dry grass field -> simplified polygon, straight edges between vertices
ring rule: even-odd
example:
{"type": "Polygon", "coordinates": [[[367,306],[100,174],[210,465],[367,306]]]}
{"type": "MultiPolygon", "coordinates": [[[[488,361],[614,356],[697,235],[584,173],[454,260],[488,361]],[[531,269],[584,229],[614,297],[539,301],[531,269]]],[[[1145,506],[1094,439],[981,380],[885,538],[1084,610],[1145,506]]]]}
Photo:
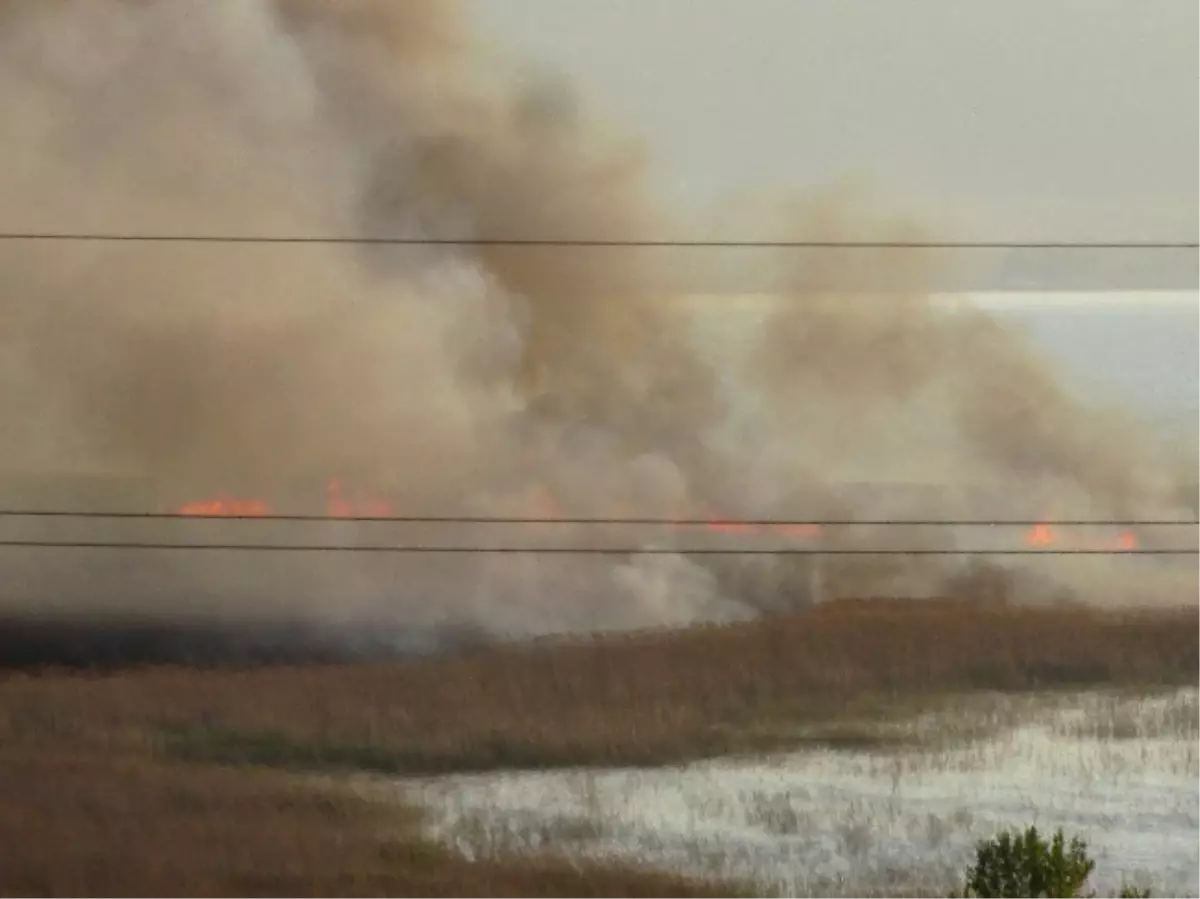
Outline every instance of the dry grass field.
{"type": "Polygon", "coordinates": [[[149,668],[102,674],[43,671],[0,674],[0,892],[7,894],[91,894],[690,895],[730,891],[630,869],[574,866],[558,859],[468,862],[419,838],[415,815],[317,791],[298,772],[367,771],[399,775],[556,766],[654,764],[787,747],[813,738],[834,744],[874,739],[861,725],[913,713],[969,692],[1111,687],[1141,690],[1197,683],[1198,639],[1196,611],[1106,614],[1074,608],[1026,609],[942,602],[914,603],[839,603],[784,619],[663,634],[476,649],[437,659],[246,670],[149,668]]]}
{"type": "Polygon", "coordinates": [[[324,795],[281,776],[166,764],[134,757],[108,758],[61,749],[37,753],[5,750],[0,768],[0,893],[5,895],[136,896],[206,895],[317,896],[344,895],[434,896],[685,896],[730,894],[717,885],[701,886],[681,878],[617,866],[580,866],[556,859],[469,862],[417,835],[415,815],[393,805],[385,809],[340,795],[324,795]]]}

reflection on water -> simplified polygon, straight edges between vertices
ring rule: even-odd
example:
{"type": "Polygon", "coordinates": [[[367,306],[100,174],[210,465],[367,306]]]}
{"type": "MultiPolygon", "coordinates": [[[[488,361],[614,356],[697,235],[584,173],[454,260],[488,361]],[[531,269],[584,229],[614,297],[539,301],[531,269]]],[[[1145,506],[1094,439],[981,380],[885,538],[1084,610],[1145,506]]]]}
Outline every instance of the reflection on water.
{"type": "Polygon", "coordinates": [[[924,717],[907,725],[922,749],[853,752],[817,750],[766,759],[726,760],[672,769],[578,771],[451,777],[401,783],[402,794],[430,808],[430,832],[471,855],[550,848],[580,856],[612,856],[699,875],[731,876],[754,881],[760,889],[786,894],[947,893],[968,861],[975,841],[1007,825],[1060,827],[1087,840],[1098,867],[1091,883],[1103,893],[1125,880],[1151,885],[1157,895],[1200,896],[1200,796],[1197,791],[1197,690],[1153,698],[1092,694],[1054,698],[972,697],[952,712],[924,717]]]}

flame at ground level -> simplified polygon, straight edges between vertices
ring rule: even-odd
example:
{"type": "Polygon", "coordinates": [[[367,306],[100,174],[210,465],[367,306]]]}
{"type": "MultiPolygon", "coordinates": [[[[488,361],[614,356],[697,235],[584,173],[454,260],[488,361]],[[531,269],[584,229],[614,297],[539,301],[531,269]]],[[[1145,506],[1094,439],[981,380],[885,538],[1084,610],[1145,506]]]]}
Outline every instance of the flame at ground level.
{"type": "Polygon", "coordinates": [[[1065,541],[1056,529],[1047,523],[1038,523],[1028,530],[1025,535],[1025,542],[1028,547],[1035,549],[1052,549],[1134,551],[1138,549],[1138,540],[1136,535],[1129,531],[1123,531],[1114,538],[1090,538],[1081,536],[1065,541]]]}
{"type": "MultiPolygon", "coordinates": [[[[175,510],[176,514],[189,517],[267,517],[277,513],[275,507],[267,500],[259,498],[236,498],[226,495],[219,495],[212,498],[184,503],[175,510]]],[[[385,518],[393,516],[395,512],[391,503],[373,496],[347,496],[340,479],[331,479],[326,486],[325,514],[332,518],[376,517],[385,518]]]]}
{"type": "Polygon", "coordinates": [[[186,503],[178,509],[178,514],[193,517],[260,517],[270,515],[271,511],[269,504],[262,500],[217,497],[212,499],[186,503]]]}
{"type": "MultiPolygon", "coordinates": [[[[716,518],[698,524],[685,513],[680,513],[677,522],[663,521],[680,529],[702,528],[710,532],[725,535],[780,535],[800,539],[814,539],[822,536],[822,527],[813,523],[759,524],[716,518]]],[[[389,518],[397,515],[393,504],[376,496],[347,490],[339,477],[327,482],[324,514],[331,518],[389,518]]],[[[235,498],[222,493],[212,498],[184,503],[174,510],[176,514],[188,517],[267,517],[277,513],[271,502],[265,499],[235,498]]],[[[559,501],[548,488],[542,487],[535,490],[526,503],[529,513],[527,519],[530,523],[554,523],[567,517],[559,501]]],[[[620,523],[620,517],[608,519],[613,523],[620,523]]],[[[637,515],[629,514],[628,518],[636,522],[637,515]]]]}
{"type": "MultiPolygon", "coordinates": [[[[663,521],[679,530],[700,528],[709,532],[726,536],[781,536],[799,540],[817,540],[825,534],[820,524],[799,522],[776,524],[747,522],[723,518],[713,518],[698,524],[681,513],[675,522],[663,521]]],[[[1139,547],[1138,536],[1127,530],[1114,537],[1097,538],[1080,535],[1064,538],[1060,529],[1047,522],[1034,524],[1024,534],[1024,545],[1031,549],[1051,549],[1134,551],[1139,547]]],[[[326,484],[325,513],[329,518],[390,518],[396,515],[394,504],[372,494],[346,489],[341,478],[333,478],[326,484]]],[[[265,499],[236,498],[220,495],[213,498],[185,503],[176,509],[177,514],[190,517],[265,517],[275,514],[273,505],[265,499]]],[[[534,492],[528,501],[530,523],[552,523],[566,517],[558,500],[551,490],[543,486],[534,492]]]]}

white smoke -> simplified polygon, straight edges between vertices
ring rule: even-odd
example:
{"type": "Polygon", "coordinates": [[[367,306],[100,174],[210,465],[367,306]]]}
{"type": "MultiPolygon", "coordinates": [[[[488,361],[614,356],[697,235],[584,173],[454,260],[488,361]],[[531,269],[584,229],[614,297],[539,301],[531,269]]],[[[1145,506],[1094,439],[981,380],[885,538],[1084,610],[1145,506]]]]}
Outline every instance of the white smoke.
{"type": "MultiPolygon", "coordinates": [[[[774,304],[740,363],[708,354],[695,341],[696,306],[661,293],[674,261],[648,252],[524,247],[6,242],[0,272],[0,468],[11,473],[119,474],[150,478],[169,496],[219,490],[278,492],[339,477],[386,493],[415,514],[533,515],[548,501],[560,515],[592,516],[983,517],[999,514],[973,495],[904,502],[842,495],[844,480],[988,483],[998,497],[1022,495],[1024,515],[1187,516],[1173,497],[1179,480],[1125,424],[1077,406],[1029,349],[984,316],[940,312],[925,295],[931,261],[917,254],[813,257],[797,270],[790,260],[757,256],[794,295],[774,304]],[[846,295],[838,286],[858,266],[889,290],[846,295]]],[[[670,233],[668,211],[649,208],[640,153],[607,139],[562,84],[515,82],[501,60],[473,45],[452,4],[297,0],[8,0],[0,5],[0,102],[7,125],[0,179],[0,223],[6,231],[256,235],[641,239],[670,233]]],[[[812,600],[809,559],[660,556],[197,556],[0,554],[10,608],[51,605],[233,615],[314,614],[323,619],[467,624],[510,634],[735,618],[812,600]]],[[[663,530],[576,527],[324,526],[246,523],[237,539],[622,546],[683,539],[663,530]]],[[[832,192],[772,212],[791,238],[912,238],[912,226],[832,192]]],[[[821,588],[837,592],[935,590],[963,572],[943,559],[849,559],[826,565],[821,588]]],[[[1066,579],[1123,599],[1130,583],[1153,576],[1162,596],[1194,595],[1195,570],[1135,569],[1116,560],[1066,579]]],[[[8,522],[5,534],[96,537],[100,524],[8,522]]],[[[834,543],[893,542],[945,546],[946,535],[861,532],[834,543]]],[[[157,538],[227,536],[231,523],[194,523],[157,538]]],[[[113,539],[146,539],[149,524],[103,524],[113,539]]]]}

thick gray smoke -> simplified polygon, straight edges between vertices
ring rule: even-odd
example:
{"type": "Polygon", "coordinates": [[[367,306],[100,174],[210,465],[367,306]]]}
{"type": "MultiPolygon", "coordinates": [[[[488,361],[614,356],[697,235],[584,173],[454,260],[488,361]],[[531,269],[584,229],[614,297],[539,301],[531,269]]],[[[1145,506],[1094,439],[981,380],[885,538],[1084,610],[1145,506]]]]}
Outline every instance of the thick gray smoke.
{"type": "MultiPolygon", "coordinates": [[[[401,513],[672,517],[1191,517],[1179,504],[1179,478],[1120,417],[1079,407],[1021,341],[980,314],[939,310],[923,292],[932,262],[913,253],[752,257],[791,291],[788,300],[760,300],[764,320],[733,353],[713,353],[697,336],[706,305],[663,292],[680,257],[635,250],[510,247],[30,242],[0,246],[0,467],[8,476],[125,475],[159,484],[156,503],[220,492],[318,498],[332,477],[388,495],[401,513]],[[936,496],[845,491],[845,482],[940,483],[936,496]],[[887,292],[843,290],[857,267],[887,292]]],[[[0,223],[6,231],[256,235],[636,239],[673,234],[668,213],[648,207],[641,153],[607,138],[561,83],[523,79],[501,58],[472,44],[452,4],[307,0],[9,0],[0,5],[0,107],[3,111],[0,223]]],[[[0,551],[6,603],[258,615],[298,612],[326,619],[468,624],[499,633],[642,626],[738,617],[809,602],[814,595],[972,589],[961,560],[839,557],[816,571],[806,558],[282,555],[0,551]]],[[[660,529],[313,524],[2,521],[3,536],[85,539],[604,545],[681,545],[685,535],[660,529]]],[[[1195,596],[1195,568],[1150,567],[1117,558],[1092,565],[1028,562],[1089,599],[1159,601],[1195,596]]],[[[865,211],[835,191],[772,212],[787,238],[913,238],[911,225],[865,211]]],[[[1019,530],[996,536],[862,528],[827,535],[827,546],[948,546],[951,538],[1019,547],[1019,530]]]]}

